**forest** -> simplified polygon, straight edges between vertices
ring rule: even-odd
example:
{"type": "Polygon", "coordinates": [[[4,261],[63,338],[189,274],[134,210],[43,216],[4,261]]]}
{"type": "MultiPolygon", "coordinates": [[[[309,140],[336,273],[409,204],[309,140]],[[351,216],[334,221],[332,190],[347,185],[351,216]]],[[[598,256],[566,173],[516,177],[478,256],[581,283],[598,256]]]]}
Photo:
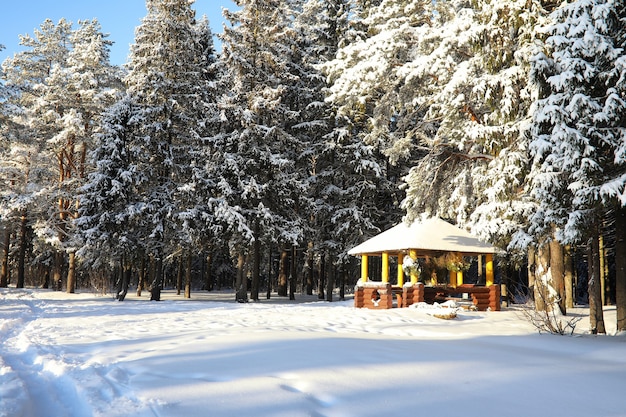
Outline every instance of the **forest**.
{"type": "Polygon", "coordinates": [[[358,259],[347,255],[348,249],[402,221],[410,221],[425,213],[461,226],[501,249],[498,259],[499,281],[526,286],[538,309],[558,309],[563,313],[577,302],[589,302],[592,333],[605,333],[602,305],[617,305],[617,331],[626,331],[626,17],[626,2],[619,0],[448,0],[236,0],[237,11],[224,10],[225,24],[218,52],[208,20],[196,16],[189,0],[146,0],[147,14],[137,28],[127,63],[122,68],[109,63],[110,42],[97,20],[45,22],[32,34],[19,37],[24,50],[3,61],[0,73],[0,287],[40,286],[73,292],[78,288],[113,289],[121,301],[132,285],[158,299],[160,289],[173,286],[190,298],[192,290],[232,288],[238,301],[258,300],[264,290],[293,298],[298,290],[331,301],[336,288],[342,298],[358,279],[358,259]]]}

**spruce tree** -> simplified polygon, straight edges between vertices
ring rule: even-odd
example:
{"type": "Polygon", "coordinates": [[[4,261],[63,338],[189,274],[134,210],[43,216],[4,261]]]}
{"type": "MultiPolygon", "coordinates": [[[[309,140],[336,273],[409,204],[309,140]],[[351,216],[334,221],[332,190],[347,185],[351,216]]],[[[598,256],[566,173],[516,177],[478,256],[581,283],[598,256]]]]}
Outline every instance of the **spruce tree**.
{"type": "MultiPolygon", "coordinates": [[[[623,124],[625,112],[624,101],[616,87],[626,75],[622,50],[618,46],[615,37],[621,22],[613,1],[579,1],[565,4],[553,13],[554,24],[547,28],[549,36],[546,41],[547,54],[540,54],[533,63],[534,78],[544,86],[545,97],[539,100],[533,119],[531,150],[534,160],[531,192],[538,206],[532,217],[531,229],[539,236],[553,229],[556,239],[563,243],[576,243],[589,241],[591,265],[596,263],[600,221],[607,208],[613,208],[624,188],[623,161],[620,157],[625,135],[623,124]]],[[[605,333],[597,269],[590,268],[590,291],[591,327],[593,332],[605,333]]]]}

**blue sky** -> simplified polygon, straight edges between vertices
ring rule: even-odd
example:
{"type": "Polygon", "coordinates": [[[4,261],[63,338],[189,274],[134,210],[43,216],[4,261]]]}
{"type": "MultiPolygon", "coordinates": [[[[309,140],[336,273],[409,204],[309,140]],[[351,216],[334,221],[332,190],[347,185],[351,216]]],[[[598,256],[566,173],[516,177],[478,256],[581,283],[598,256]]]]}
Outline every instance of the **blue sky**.
{"type": "MultiPolygon", "coordinates": [[[[104,33],[109,33],[109,39],[115,42],[111,49],[111,63],[116,64],[122,64],[126,62],[130,44],[134,42],[134,32],[135,28],[146,14],[145,0],[34,0],[18,1],[14,0],[4,2],[0,16],[0,43],[6,47],[0,54],[0,63],[20,50],[19,39],[19,34],[32,34],[47,17],[57,23],[62,17],[75,23],[79,20],[97,18],[101,25],[104,33]]],[[[206,15],[209,19],[213,32],[218,33],[222,31],[223,19],[221,13],[222,7],[232,10],[237,8],[231,0],[196,0],[193,6],[198,17],[206,15]]]]}

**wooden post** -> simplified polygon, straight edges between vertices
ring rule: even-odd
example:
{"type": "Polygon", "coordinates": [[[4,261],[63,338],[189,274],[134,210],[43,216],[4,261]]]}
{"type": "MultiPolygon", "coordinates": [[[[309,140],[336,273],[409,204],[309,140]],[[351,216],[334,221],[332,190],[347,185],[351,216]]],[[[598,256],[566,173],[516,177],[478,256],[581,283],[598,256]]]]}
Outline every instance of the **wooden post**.
{"type": "Polygon", "coordinates": [[[457,279],[457,275],[456,271],[452,270],[450,270],[449,273],[449,285],[451,286],[455,286],[456,284],[457,279]]]}
{"type": "MultiPolygon", "coordinates": [[[[413,285],[417,283],[419,278],[418,275],[417,271],[414,269],[412,269],[410,274],[411,278],[411,284],[413,285]]],[[[418,261],[417,260],[417,251],[414,249],[410,249],[409,254],[409,255],[414,262],[418,261]]]]}
{"type": "Polygon", "coordinates": [[[403,287],[404,283],[403,261],[403,256],[405,256],[401,253],[399,253],[398,256],[397,278],[397,284],[399,287],[403,287]]]}
{"type": "Polygon", "coordinates": [[[494,284],[494,279],[493,258],[493,254],[486,254],[485,256],[486,260],[485,264],[486,284],[486,286],[490,286],[494,284]]]}
{"type": "Polygon", "coordinates": [[[382,255],[382,265],[381,278],[383,283],[388,283],[389,281],[389,255],[387,252],[383,252],[382,255]]]}
{"type": "Polygon", "coordinates": [[[363,254],[361,257],[361,278],[362,282],[367,282],[368,280],[368,255],[363,254]]]}

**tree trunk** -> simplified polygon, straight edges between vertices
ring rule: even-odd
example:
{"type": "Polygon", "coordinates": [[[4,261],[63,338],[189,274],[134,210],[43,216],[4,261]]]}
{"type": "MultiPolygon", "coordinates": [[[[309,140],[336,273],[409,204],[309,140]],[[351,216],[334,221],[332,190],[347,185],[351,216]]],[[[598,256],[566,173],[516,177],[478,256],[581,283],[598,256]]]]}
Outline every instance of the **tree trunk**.
{"type": "Polygon", "coordinates": [[[322,253],[319,258],[318,275],[318,299],[323,300],[325,299],[325,290],[326,274],[325,267],[326,269],[325,262],[325,255],[326,254],[322,253]]]}
{"type": "Polygon", "coordinates": [[[600,280],[600,252],[599,235],[596,229],[588,243],[588,262],[589,276],[588,285],[589,299],[590,321],[590,330],[592,334],[606,334],[603,316],[602,298],[600,280]]]}
{"type": "Polygon", "coordinates": [[[626,332],[626,208],[620,207],[615,211],[615,224],[614,228],[615,234],[615,277],[616,283],[615,287],[617,322],[617,332],[626,332]]]}
{"type": "Polygon", "coordinates": [[[573,308],[575,303],[574,300],[574,269],[573,258],[571,252],[571,246],[564,247],[564,280],[565,290],[566,308],[573,308]]]}
{"type": "Polygon", "coordinates": [[[27,243],[27,213],[24,209],[21,214],[20,221],[20,236],[19,243],[18,256],[17,279],[16,288],[24,288],[25,280],[25,262],[27,243]]]}
{"type": "Polygon", "coordinates": [[[253,245],[252,274],[251,286],[250,291],[250,298],[255,301],[259,300],[260,270],[261,244],[259,236],[259,232],[258,221],[255,227],[255,234],[256,238],[253,245]]]}
{"type": "Polygon", "coordinates": [[[62,273],[64,261],[64,257],[62,251],[55,251],[53,256],[53,260],[52,281],[53,287],[55,291],[61,291],[62,285],[62,273]]]}
{"type": "Polygon", "coordinates": [[[279,296],[287,296],[288,274],[287,276],[288,268],[288,252],[283,249],[280,256],[279,267],[278,279],[277,292],[279,296]]]}
{"type": "Polygon", "coordinates": [[[154,276],[152,277],[152,281],[150,290],[151,296],[151,301],[161,301],[161,292],[163,284],[163,264],[161,256],[153,257],[151,261],[154,266],[154,276]]]}
{"type": "Polygon", "coordinates": [[[306,295],[313,295],[313,270],[314,256],[313,242],[309,242],[308,247],[307,255],[306,276],[306,295]]]}
{"type": "Polygon", "coordinates": [[[210,252],[206,257],[206,271],[205,269],[206,279],[205,284],[207,291],[212,291],[214,288],[214,282],[213,277],[211,273],[212,261],[212,255],[210,252]]]}
{"type": "Polygon", "coordinates": [[[267,286],[266,299],[271,299],[272,283],[273,265],[273,261],[272,256],[273,256],[271,243],[269,246],[269,252],[268,256],[269,262],[268,269],[267,282],[267,286]]]}
{"type": "Polygon", "coordinates": [[[8,228],[5,228],[4,233],[5,233],[4,237],[4,241],[0,271],[0,287],[4,288],[8,287],[9,279],[9,266],[10,240],[10,232],[8,228]]]}
{"type": "Polygon", "coordinates": [[[550,249],[548,244],[544,244],[538,248],[536,258],[535,277],[533,289],[534,289],[534,293],[535,307],[537,311],[546,311],[546,309],[550,308],[549,303],[550,294],[549,293],[549,284],[551,280],[551,274],[549,262],[550,262],[550,249]]]}
{"type": "Polygon", "coordinates": [[[71,251],[68,255],[68,273],[67,278],[66,289],[67,293],[75,293],[76,281],[76,261],[75,252],[71,251]]]}
{"type": "Polygon", "coordinates": [[[535,247],[528,247],[528,260],[527,264],[528,276],[528,294],[527,294],[529,298],[534,300],[534,290],[536,278],[537,259],[535,247]]]}
{"type": "Polygon", "coordinates": [[[292,245],[290,265],[289,284],[289,300],[295,300],[295,295],[297,283],[297,275],[296,271],[297,255],[296,247],[292,245]]]}
{"type": "Polygon", "coordinates": [[[243,303],[248,301],[247,290],[247,279],[245,271],[246,256],[243,254],[239,254],[237,264],[237,270],[235,286],[236,290],[236,301],[243,303]]]}
{"type": "Polygon", "coordinates": [[[137,292],[137,296],[140,297],[146,281],[146,260],[145,256],[142,256],[141,260],[141,264],[139,272],[138,281],[137,292]]]}
{"type": "Polygon", "coordinates": [[[132,268],[131,263],[127,261],[126,257],[122,257],[122,259],[120,263],[121,271],[118,282],[116,297],[119,302],[124,301],[127,294],[132,274],[132,268]]]}
{"type": "Polygon", "coordinates": [[[340,280],[340,286],[339,293],[340,301],[344,301],[345,299],[345,287],[348,276],[348,271],[347,267],[349,267],[345,264],[343,264],[341,269],[340,280]]]}
{"type": "Polygon", "coordinates": [[[191,254],[188,254],[186,258],[185,279],[185,285],[184,298],[191,298],[191,282],[192,262],[192,258],[191,254]]]}
{"type": "Polygon", "coordinates": [[[183,276],[183,262],[181,257],[178,261],[177,275],[176,282],[177,295],[181,295],[183,276]]]}
{"type": "Polygon", "coordinates": [[[333,301],[333,295],[334,285],[336,272],[336,268],[333,264],[331,271],[327,280],[326,293],[326,301],[331,302],[333,301]]]}
{"type": "Polygon", "coordinates": [[[550,301],[559,306],[558,307],[562,314],[566,315],[566,304],[565,281],[564,252],[563,247],[555,238],[549,243],[550,251],[550,265],[552,285],[557,294],[556,299],[550,301]]]}

